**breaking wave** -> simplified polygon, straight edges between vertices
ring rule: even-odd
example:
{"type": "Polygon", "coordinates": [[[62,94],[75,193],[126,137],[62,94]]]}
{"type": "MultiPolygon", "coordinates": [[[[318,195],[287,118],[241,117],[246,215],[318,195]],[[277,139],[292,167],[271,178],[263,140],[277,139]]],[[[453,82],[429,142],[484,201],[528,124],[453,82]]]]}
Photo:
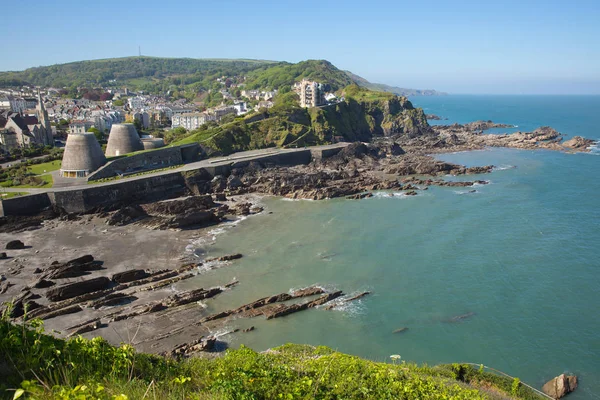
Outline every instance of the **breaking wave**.
{"type": "Polygon", "coordinates": [[[503,164],[504,165],[496,166],[492,169],[495,171],[499,171],[511,169],[516,169],[517,167],[513,165],[503,164]]]}
{"type": "Polygon", "coordinates": [[[193,253],[194,257],[200,258],[204,256],[206,252],[204,248],[209,245],[213,244],[216,240],[218,236],[226,232],[240,223],[250,216],[240,216],[233,220],[230,220],[222,223],[217,227],[210,230],[206,233],[199,237],[191,240],[189,244],[186,246],[185,251],[189,253],[193,253]]]}
{"type": "Polygon", "coordinates": [[[466,190],[464,191],[454,191],[454,193],[460,195],[471,194],[475,194],[480,193],[479,191],[475,190],[466,190]]]}
{"type": "Polygon", "coordinates": [[[378,192],[373,192],[373,197],[371,198],[403,198],[401,199],[413,197],[416,197],[407,195],[403,192],[394,192],[376,191],[378,192]]]}
{"type": "Polygon", "coordinates": [[[600,141],[597,141],[586,149],[590,150],[590,154],[599,155],[600,155],[600,141]]]}

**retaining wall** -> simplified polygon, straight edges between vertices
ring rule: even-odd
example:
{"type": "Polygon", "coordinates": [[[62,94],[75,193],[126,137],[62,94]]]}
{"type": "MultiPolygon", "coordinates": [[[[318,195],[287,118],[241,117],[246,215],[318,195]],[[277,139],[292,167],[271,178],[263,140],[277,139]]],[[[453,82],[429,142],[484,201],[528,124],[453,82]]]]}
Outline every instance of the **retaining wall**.
{"type": "Polygon", "coordinates": [[[51,200],[48,195],[48,193],[40,193],[36,194],[15,197],[8,199],[2,199],[0,203],[1,216],[11,215],[16,216],[24,216],[36,214],[52,206],[51,200]]]}
{"type": "MultiPolygon", "coordinates": [[[[309,149],[272,154],[258,155],[250,158],[235,160],[224,160],[213,165],[207,165],[185,171],[174,171],[151,176],[119,180],[107,184],[91,185],[87,187],[69,190],[52,191],[38,194],[19,197],[0,201],[0,208],[2,216],[11,215],[30,215],[35,214],[53,205],[57,206],[70,213],[82,213],[101,208],[111,208],[134,202],[149,202],[178,197],[185,195],[189,191],[195,193],[216,175],[228,176],[232,169],[245,167],[251,162],[259,162],[265,165],[279,165],[286,166],[308,164],[316,154],[309,149]]],[[[156,153],[163,150],[179,151],[182,155],[180,148],[167,148],[150,153],[156,153]]],[[[318,154],[323,157],[330,154],[329,150],[318,154]]],[[[330,149],[334,154],[342,148],[330,149]]],[[[162,155],[167,158],[171,152],[167,152],[162,155]]],[[[127,160],[136,156],[123,158],[127,160]]]]}
{"type": "Polygon", "coordinates": [[[88,181],[92,181],[116,176],[130,172],[158,169],[190,162],[197,161],[199,158],[200,145],[196,144],[191,145],[168,147],[136,154],[111,161],[88,176],[88,181]]]}

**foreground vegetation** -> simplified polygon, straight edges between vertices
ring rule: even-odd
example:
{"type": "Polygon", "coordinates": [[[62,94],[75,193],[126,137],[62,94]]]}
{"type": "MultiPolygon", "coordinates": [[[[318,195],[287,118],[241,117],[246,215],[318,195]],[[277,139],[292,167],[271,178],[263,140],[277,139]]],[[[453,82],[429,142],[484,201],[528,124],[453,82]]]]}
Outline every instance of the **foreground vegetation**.
{"type": "Polygon", "coordinates": [[[75,399],[283,399],[503,399],[508,397],[526,399],[538,399],[537,395],[518,381],[499,377],[465,365],[455,364],[435,367],[421,366],[400,362],[399,356],[392,356],[393,363],[374,362],[337,352],[328,348],[288,344],[260,354],[243,346],[237,350],[229,350],[221,357],[211,359],[195,358],[180,361],[136,352],[130,345],[112,346],[100,337],[89,340],[79,337],[64,341],[45,334],[41,321],[33,320],[20,325],[12,325],[5,314],[0,321],[0,398],[75,399]]]}

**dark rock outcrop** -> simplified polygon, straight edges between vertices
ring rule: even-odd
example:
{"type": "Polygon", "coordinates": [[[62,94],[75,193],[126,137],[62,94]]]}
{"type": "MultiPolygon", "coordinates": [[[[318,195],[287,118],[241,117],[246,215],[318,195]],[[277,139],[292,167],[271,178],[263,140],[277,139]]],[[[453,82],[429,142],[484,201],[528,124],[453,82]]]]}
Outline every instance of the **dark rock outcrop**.
{"type": "Polygon", "coordinates": [[[146,278],[151,275],[147,271],[139,269],[133,269],[122,272],[116,273],[112,275],[111,280],[117,283],[126,283],[146,278]]]}
{"type": "Polygon", "coordinates": [[[298,304],[286,305],[282,304],[264,313],[267,320],[281,317],[297,312],[322,305],[334,299],[343,295],[343,291],[335,291],[337,292],[328,293],[314,300],[310,301],[306,303],[298,304]]]}
{"type": "Polygon", "coordinates": [[[121,226],[129,224],[143,218],[147,217],[147,215],[143,209],[138,205],[130,205],[122,208],[118,210],[109,217],[106,221],[107,225],[121,226]]]}
{"type": "Polygon", "coordinates": [[[100,328],[101,324],[100,320],[96,320],[88,324],[86,324],[77,328],[71,332],[67,335],[68,338],[80,335],[84,333],[90,332],[96,330],[100,328]]]}
{"type": "Polygon", "coordinates": [[[563,146],[568,147],[566,148],[577,150],[585,150],[589,147],[595,144],[596,142],[592,140],[584,138],[580,136],[576,136],[571,139],[564,142],[563,141],[563,146]]]}
{"type": "Polygon", "coordinates": [[[213,297],[223,292],[222,288],[217,287],[204,290],[203,288],[181,293],[170,296],[162,302],[165,306],[170,308],[185,305],[194,302],[213,297]]]}
{"type": "Polygon", "coordinates": [[[5,248],[8,250],[15,250],[24,249],[25,247],[24,243],[22,241],[18,240],[12,240],[7,243],[5,248]]]}
{"type": "Polygon", "coordinates": [[[239,259],[243,257],[243,255],[238,253],[234,254],[218,257],[206,259],[205,262],[211,262],[218,261],[222,262],[225,261],[229,261],[239,259]]]}
{"type": "Polygon", "coordinates": [[[175,347],[169,352],[165,355],[178,358],[187,356],[191,354],[196,352],[211,351],[215,350],[216,338],[217,337],[211,336],[205,338],[203,337],[190,343],[186,343],[179,345],[175,347]]]}
{"type": "Polygon", "coordinates": [[[34,288],[38,289],[47,288],[55,285],[55,282],[47,280],[43,278],[40,278],[40,279],[34,282],[32,286],[34,288]]]}
{"type": "Polygon", "coordinates": [[[90,271],[94,271],[102,269],[101,263],[93,261],[93,257],[91,256],[85,256],[78,259],[70,261],[65,264],[56,264],[49,267],[45,276],[47,279],[58,279],[78,277],[89,274],[90,271]],[[86,261],[91,259],[92,261],[86,261]]]}
{"type": "Polygon", "coordinates": [[[71,298],[82,295],[86,293],[93,292],[108,288],[111,281],[106,277],[99,277],[67,284],[51,289],[46,292],[46,296],[50,301],[54,302],[71,298]]]}

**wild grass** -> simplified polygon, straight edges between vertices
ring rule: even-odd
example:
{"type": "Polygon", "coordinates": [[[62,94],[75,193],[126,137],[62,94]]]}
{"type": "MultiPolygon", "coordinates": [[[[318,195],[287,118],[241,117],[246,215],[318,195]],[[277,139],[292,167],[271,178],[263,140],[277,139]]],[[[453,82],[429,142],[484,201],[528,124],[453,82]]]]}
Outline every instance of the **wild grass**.
{"type": "Polygon", "coordinates": [[[112,346],[102,338],[85,339],[81,337],[63,340],[45,334],[41,321],[33,320],[14,325],[9,320],[6,311],[0,320],[0,398],[71,399],[354,399],[501,399],[510,397],[520,399],[538,399],[537,395],[517,382],[495,376],[465,365],[454,364],[447,366],[430,367],[400,362],[399,356],[394,356],[391,363],[374,362],[338,352],[329,348],[289,344],[261,353],[243,346],[236,350],[229,350],[221,357],[177,360],[136,352],[131,345],[112,346]]]}

